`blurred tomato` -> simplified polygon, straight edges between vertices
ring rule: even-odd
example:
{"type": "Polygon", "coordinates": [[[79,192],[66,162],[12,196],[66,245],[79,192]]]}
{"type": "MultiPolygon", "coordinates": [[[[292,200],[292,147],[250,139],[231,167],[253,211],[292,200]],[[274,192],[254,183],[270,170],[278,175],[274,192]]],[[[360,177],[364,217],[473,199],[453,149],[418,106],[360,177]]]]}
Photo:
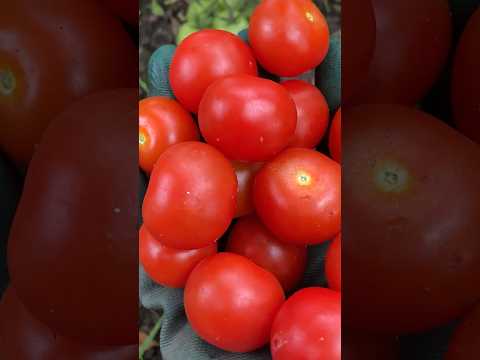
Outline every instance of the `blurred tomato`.
{"type": "Polygon", "coordinates": [[[325,263],[325,272],[328,284],[330,288],[337,291],[341,291],[341,234],[338,234],[334,239],[330,245],[327,251],[325,263]]]}
{"type": "Polygon", "coordinates": [[[117,16],[126,22],[131,25],[138,25],[139,19],[139,0],[98,0],[104,4],[117,16]]]}
{"type": "Polygon", "coordinates": [[[265,161],[273,157],[287,146],[291,140],[297,123],[297,115],[295,104],[286,89],[273,81],[256,77],[243,75],[223,78],[209,87],[201,102],[199,112],[199,124],[201,132],[208,143],[217,148],[229,158],[233,160],[254,162],[265,161]]]}
{"type": "Polygon", "coordinates": [[[328,143],[330,154],[334,160],[341,163],[342,152],[341,139],[342,141],[341,122],[341,108],[339,108],[336,113],[333,119],[330,130],[329,137],[329,141],[328,143]]]}
{"type": "Polygon", "coordinates": [[[180,288],[184,287],[190,273],[197,264],[206,257],[215,254],[217,250],[217,245],[213,244],[204,248],[189,250],[181,250],[166,247],[153,237],[143,224],[139,232],[139,260],[149,277],[160,285],[176,288],[180,288]]]}
{"type": "Polygon", "coordinates": [[[297,124],[294,136],[289,145],[291,147],[296,147],[315,148],[323,137],[327,129],[329,120],[329,108],[325,98],[318,88],[302,80],[289,80],[281,83],[287,90],[294,101],[297,111],[297,124]]]}
{"type": "Polygon", "coordinates": [[[254,211],[253,196],[253,187],[255,175],[256,175],[263,165],[262,163],[247,163],[235,161],[231,164],[233,164],[237,178],[238,183],[237,202],[236,213],[235,217],[240,217],[251,213],[254,211]]]}
{"type": "Polygon", "coordinates": [[[342,360],[399,360],[399,340],[394,336],[387,336],[379,334],[374,334],[362,332],[351,332],[348,328],[342,327],[342,360]]]}
{"type": "Polygon", "coordinates": [[[452,93],[454,120],[459,130],[478,143],[480,143],[480,43],[480,7],[470,20],[462,36],[456,52],[453,74],[452,93]]]}
{"type": "Polygon", "coordinates": [[[255,207],[260,218],[267,227],[279,240],[298,245],[317,244],[332,239],[340,230],[341,198],[341,173],[339,164],[316,151],[302,148],[291,148],[284,151],[273,160],[265,165],[256,176],[254,186],[254,199],[255,207]]]}
{"type": "Polygon", "coordinates": [[[250,20],[249,33],[248,31],[249,40],[256,57],[263,68],[276,75],[290,77],[299,75],[318,66],[323,60],[328,52],[329,42],[329,32],[328,25],[323,15],[311,0],[263,0],[255,9],[250,20]]]}
{"type": "Polygon", "coordinates": [[[233,228],[228,241],[226,250],[246,257],[258,265],[272,273],[280,282],[285,292],[292,290],[297,285],[303,276],[305,270],[307,257],[307,248],[304,246],[298,246],[279,242],[277,238],[254,216],[249,216],[239,219],[233,228]]]}
{"type": "Polygon", "coordinates": [[[12,282],[21,301],[32,314],[51,328],[54,332],[93,344],[110,345],[132,344],[137,342],[138,300],[137,188],[138,184],[136,140],[137,120],[138,89],[126,89],[99,93],[85,98],[71,106],[52,122],[34,156],[30,165],[22,196],[11,231],[8,246],[8,261],[12,282]],[[31,280],[33,268],[35,281],[31,280]]]}
{"type": "Polygon", "coordinates": [[[144,223],[152,235],[165,246],[180,249],[197,249],[211,245],[217,241],[227,229],[235,215],[236,205],[237,181],[234,170],[231,164],[223,155],[210,145],[198,142],[184,142],[170,147],[161,155],[152,173],[143,205],[143,213],[144,223]]]}
{"type": "Polygon", "coordinates": [[[472,360],[480,358],[480,305],[477,305],[473,310],[468,313],[454,332],[451,338],[445,360],[472,360]]]}
{"type": "Polygon", "coordinates": [[[86,345],[77,343],[58,335],[43,324],[34,318],[30,314],[21,303],[14,292],[13,288],[9,288],[2,299],[0,306],[0,357],[4,359],[27,360],[59,360],[63,359],[76,360],[135,360],[138,356],[138,345],[134,345],[118,347],[106,347],[86,345]]]}
{"type": "Polygon", "coordinates": [[[283,304],[275,318],[271,333],[271,350],[273,360],[311,360],[315,359],[336,360],[341,360],[341,298],[340,293],[325,288],[305,288],[295,293],[283,304]]]}
{"type": "Polygon", "coordinates": [[[138,65],[137,50],[119,22],[93,0],[78,1],[72,0],[52,0],[47,2],[26,0],[4,2],[0,16],[0,146],[19,166],[24,167],[30,160],[33,152],[49,122],[75,100],[98,90],[138,85],[138,65]]]}
{"type": "Polygon", "coordinates": [[[139,165],[145,172],[150,173],[161,153],[168,147],[174,144],[182,142],[198,140],[199,136],[197,128],[191,115],[176,101],[168,98],[158,96],[144,99],[139,102],[139,165]]]}
{"type": "Polygon", "coordinates": [[[480,196],[478,189],[480,181],[480,149],[473,143],[435,118],[416,110],[394,105],[371,105],[344,110],[343,151],[344,169],[343,183],[342,262],[347,265],[342,268],[343,314],[345,323],[358,329],[399,334],[426,330],[446,323],[462,314],[480,298],[480,289],[472,285],[480,279],[480,196]],[[372,289],[378,289],[373,296],[372,289]]]}
{"type": "Polygon", "coordinates": [[[377,28],[376,33],[376,45],[371,63],[367,81],[355,97],[355,102],[372,103],[395,103],[413,105],[424,97],[434,84],[447,61],[451,43],[452,27],[448,0],[405,0],[401,1],[393,0],[372,0],[374,8],[377,28]]]}
{"type": "Polygon", "coordinates": [[[268,343],[272,324],[276,313],[284,301],[284,294],[280,284],[273,275],[242,256],[230,253],[220,253],[204,260],[194,269],[187,282],[184,295],[185,310],[190,324],[197,334],[206,341],[226,351],[239,352],[248,352],[259,348],[268,343]]]}
{"type": "Polygon", "coordinates": [[[225,31],[207,29],[194,33],[183,40],[176,50],[170,68],[170,83],[176,98],[187,110],[196,113],[204,93],[209,86],[217,80],[225,76],[245,74],[253,76],[257,75],[257,65],[250,48],[237,36],[225,31]]]}

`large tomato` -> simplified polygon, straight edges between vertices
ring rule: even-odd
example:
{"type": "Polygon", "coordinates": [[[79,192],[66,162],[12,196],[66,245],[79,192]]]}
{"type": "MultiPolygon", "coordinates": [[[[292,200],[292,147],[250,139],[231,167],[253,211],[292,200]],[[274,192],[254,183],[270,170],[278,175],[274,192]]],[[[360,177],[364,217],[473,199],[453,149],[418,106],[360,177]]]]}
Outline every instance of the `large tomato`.
{"type": "Polygon", "coordinates": [[[129,86],[133,87],[138,85],[138,65],[137,50],[119,22],[94,1],[59,0],[43,1],[18,0],[4,3],[0,15],[0,146],[18,165],[25,166],[30,159],[36,145],[40,142],[42,133],[52,119],[61,112],[73,101],[98,90],[129,86]]]}
{"type": "Polygon", "coordinates": [[[208,246],[216,242],[227,229],[235,214],[236,207],[237,179],[232,165],[223,155],[210,145],[198,142],[184,142],[170,147],[162,154],[153,170],[143,205],[143,216],[145,225],[153,236],[165,246],[180,249],[196,249],[208,246]]]}
{"type": "Polygon", "coordinates": [[[217,81],[208,88],[201,102],[199,112],[199,124],[201,132],[207,142],[221,151],[229,158],[233,160],[258,162],[269,160],[286,147],[292,139],[297,123],[297,112],[294,102],[285,88],[273,81],[257,77],[243,75],[227,77],[217,81]]]}
{"type": "Polygon", "coordinates": [[[377,28],[376,33],[376,45],[370,65],[368,78],[364,86],[355,95],[355,102],[374,103],[396,103],[412,105],[422,99],[434,84],[447,61],[451,44],[452,28],[449,4],[447,0],[372,0],[374,8],[377,28]]]}
{"type": "Polygon", "coordinates": [[[133,345],[118,347],[110,347],[86,345],[75,342],[59,335],[33,317],[19,300],[14,290],[10,287],[6,292],[0,304],[0,357],[4,359],[27,360],[47,360],[58,359],[81,360],[135,360],[138,356],[138,345],[133,345]]]}
{"type": "Polygon", "coordinates": [[[446,357],[444,358],[447,360],[472,360],[480,358],[480,305],[477,305],[472,311],[467,314],[460,324],[455,330],[450,340],[446,357]]]}
{"type": "Polygon", "coordinates": [[[238,183],[237,202],[236,213],[235,217],[240,217],[251,213],[254,211],[253,196],[253,189],[254,179],[257,173],[263,165],[262,163],[247,163],[235,161],[233,164],[237,178],[238,183]]]}
{"type": "Polygon", "coordinates": [[[327,251],[325,262],[325,273],[329,287],[334,290],[341,291],[341,234],[338,234],[334,239],[330,245],[327,251]]]}
{"type": "Polygon", "coordinates": [[[340,230],[341,202],[341,172],[339,164],[316,151],[302,148],[291,148],[284,151],[272,161],[266,164],[256,176],[254,186],[254,201],[257,212],[265,225],[282,241],[299,245],[316,244],[332,239],[340,230]]]}
{"type": "Polygon", "coordinates": [[[175,96],[184,107],[190,111],[196,113],[205,90],[217,80],[225,76],[245,74],[253,76],[257,75],[257,65],[250,48],[237,36],[226,31],[209,29],[197,32],[184,39],[175,52],[170,69],[170,82],[175,96]]]}
{"type": "Polygon", "coordinates": [[[324,136],[327,129],[330,115],[328,105],[325,98],[318,88],[302,80],[289,80],[282,83],[289,93],[295,103],[297,111],[297,126],[292,140],[289,145],[291,147],[296,147],[315,148],[324,136]]]}
{"type": "Polygon", "coordinates": [[[195,266],[202,260],[207,257],[216,253],[217,249],[216,243],[203,248],[190,250],[181,250],[166,247],[151,235],[143,224],[139,232],[139,260],[145,271],[150,277],[154,281],[162,285],[175,288],[181,288],[185,286],[188,277],[195,266]]]}
{"type": "Polygon", "coordinates": [[[359,329],[397,333],[421,331],[446,323],[462,314],[480,298],[480,288],[471,285],[480,281],[480,196],[478,189],[480,181],[480,147],[435,118],[416,110],[393,105],[368,105],[349,110],[344,109],[343,150],[344,169],[343,186],[342,260],[343,264],[343,312],[345,322],[359,329]]]}
{"type": "Polygon", "coordinates": [[[269,341],[271,327],[276,313],[284,301],[284,295],[281,285],[273,275],[242,256],[230,253],[220,253],[202,261],[192,272],[187,282],[184,295],[185,309],[189,322],[198,335],[208,342],[224,350],[235,352],[248,352],[261,347],[269,341]]]}
{"type": "Polygon", "coordinates": [[[145,172],[150,173],[152,170],[161,153],[168,147],[174,144],[182,142],[198,140],[199,136],[197,128],[191,115],[177,101],[167,98],[158,96],[144,99],[139,102],[139,165],[145,172]]]}
{"type": "Polygon", "coordinates": [[[327,54],[329,45],[329,31],[327,23],[323,15],[311,0],[264,0],[256,8],[251,17],[248,34],[250,43],[258,61],[268,71],[279,76],[292,77],[313,69],[320,64],[327,54]]]}
{"type": "Polygon", "coordinates": [[[456,124],[460,131],[478,143],[480,143],[480,43],[480,7],[470,20],[462,36],[456,53],[453,73],[452,94],[454,119],[456,124]]]}
{"type": "Polygon", "coordinates": [[[328,143],[329,151],[332,158],[338,162],[341,162],[342,151],[341,142],[342,138],[341,127],[341,108],[339,108],[336,113],[333,119],[330,129],[328,143]]]}
{"type": "Polygon", "coordinates": [[[307,258],[307,250],[306,246],[298,246],[279,242],[273,234],[260,222],[256,216],[250,216],[241,218],[237,221],[232,230],[229,237],[226,250],[247,257],[258,265],[274,274],[280,282],[286,293],[295,288],[303,276],[305,270],[307,258]]]}
{"type": "Polygon", "coordinates": [[[131,25],[138,25],[139,17],[139,0],[97,0],[103,3],[117,16],[131,25]]]}
{"type": "Polygon", "coordinates": [[[341,360],[341,298],[340,293],[325,288],[305,288],[292,295],[283,305],[276,316],[271,330],[271,350],[273,360],[312,360],[316,359],[341,360]]]}
{"type": "Polygon", "coordinates": [[[30,165],[23,192],[13,224],[8,245],[8,263],[13,285],[28,310],[57,333],[91,343],[106,345],[132,344],[137,342],[138,300],[137,188],[138,184],[136,140],[137,123],[138,89],[126,89],[105,92],[89,96],[74,104],[52,122],[34,156],[30,165]]]}

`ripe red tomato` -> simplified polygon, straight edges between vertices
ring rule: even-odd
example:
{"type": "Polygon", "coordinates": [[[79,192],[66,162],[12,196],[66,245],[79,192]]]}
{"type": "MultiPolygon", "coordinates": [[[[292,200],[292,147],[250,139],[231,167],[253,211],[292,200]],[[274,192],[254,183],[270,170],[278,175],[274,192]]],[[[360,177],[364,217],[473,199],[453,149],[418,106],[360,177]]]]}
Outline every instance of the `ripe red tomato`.
{"type": "Polygon", "coordinates": [[[238,183],[236,214],[235,217],[239,217],[250,214],[254,211],[253,196],[253,187],[255,175],[256,175],[263,165],[262,163],[247,163],[234,161],[232,164],[235,170],[238,183]]]}
{"type": "Polygon", "coordinates": [[[284,301],[284,295],[281,285],[273,275],[242,256],[230,253],[219,253],[204,260],[193,270],[186,284],[184,296],[185,309],[189,322],[197,334],[206,341],[226,351],[239,352],[245,352],[252,351],[261,347],[269,341],[270,330],[276,313],[284,301]]]}
{"type": "Polygon", "coordinates": [[[335,161],[341,162],[342,153],[341,140],[342,135],[341,130],[341,108],[339,108],[336,113],[332,122],[330,130],[329,139],[329,143],[328,143],[330,154],[335,161]]]}
{"type": "Polygon", "coordinates": [[[456,328],[451,338],[445,360],[471,360],[480,358],[480,307],[478,304],[462,321],[460,325],[456,328]]]}
{"type": "Polygon", "coordinates": [[[434,84],[447,61],[451,44],[452,28],[449,4],[447,0],[405,0],[401,1],[393,0],[372,0],[376,18],[376,44],[367,81],[355,98],[355,102],[370,103],[395,103],[413,105],[424,97],[434,84]]]}
{"type": "Polygon", "coordinates": [[[170,83],[176,98],[189,111],[196,113],[204,93],[209,86],[217,80],[225,76],[245,74],[255,76],[257,75],[257,65],[250,48],[237,36],[226,31],[209,29],[197,32],[184,39],[176,50],[170,68],[170,83]]]}
{"type": "Polygon", "coordinates": [[[305,288],[292,295],[282,306],[275,318],[271,333],[271,350],[273,360],[310,360],[314,359],[341,360],[341,298],[340,293],[325,288],[305,288]]]}
{"type": "Polygon", "coordinates": [[[217,245],[213,244],[204,248],[189,250],[180,250],[166,247],[153,237],[143,224],[139,232],[139,259],[146,273],[156,282],[162,285],[175,288],[183,288],[193,268],[203,259],[217,252],[217,245]]]}
{"type": "Polygon", "coordinates": [[[138,268],[137,193],[138,185],[136,139],[132,136],[137,130],[138,89],[126,89],[104,92],[89,96],[72,105],[51,123],[30,164],[23,192],[11,230],[8,245],[8,262],[12,283],[21,301],[31,313],[55,332],[88,343],[106,345],[120,345],[137,343],[138,319],[138,268]],[[33,268],[35,281],[31,281],[33,268]]]}
{"type": "Polygon", "coordinates": [[[280,282],[285,292],[287,292],[295,288],[303,276],[305,270],[307,257],[307,248],[304,246],[298,246],[279,242],[277,238],[254,216],[240,218],[234,226],[230,234],[226,249],[230,252],[245,256],[261,267],[271,272],[280,282]]]}
{"type": "Polygon", "coordinates": [[[453,74],[452,91],[453,110],[455,123],[460,131],[478,143],[480,143],[480,57],[480,7],[471,18],[462,36],[456,52],[453,74]]]}
{"type": "Polygon", "coordinates": [[[337,291],[341,291],[341,234],[338,234],[334,239],[330,245],[327,251],[325,263],[325,272],[328,284],[330,288],[337,291]]]}
{"type": "Polygon", "coordinates": [[[199,111],[199,124],[201,132],[207,142],[221,151],[229,158],[233,160],[257,162],[269,160],[286,147],[292,139],[297,123],[297,114],[295,104],[286,89],[273,81],[256,77],[243,75],[223,78],[209,87],[202,100],[199,111]]]}
{"type": "Polygon", "coordinates": [[[100,2],[104,3],[114,14],[131,25],[138,25],[139,19],[139,0],[100,0],[100,2]]]}
{"type": "Polygon", "coordinates": [[[210,145],[198,142],[184,142],[170,147],[160,156],[152,173],[143,205],[143,213],[144,223],[153,236],[165,246],[180,249],[196,249],[206,247],[216,242],[227,229],[235,214],[236,208],[237,181],[235,173],[231,164],[223,155],[210,145]]]}
{"type": "Polygon", "coordinates": [[[194,141],[199,139],[198,131],[191,115],[174,100],[163,97],[150,97],[139,101],[139,165],[145,172],[150,173],[161,153],[168,147],[174,144],[187,141],[194,141]]]}
{"type": "Polygon", "coordinates": [[[340,230],[341,204],[341,173],[339,164],[316,151],[302,148],[291,148],[284,151],[272,161],[264,166],[257,175],[254,184],[254,201],[257,212],[264,224],[282,241],[295,244],[317,244],[332,239],[340,230]]]}
{"type": "Polygon", "coordinates": [[[342,204],[345,214],[342,224],[342,262],[347,265],[342,269],[343,313],[344,322],[356,329],[398,334],[421,331],[445,324],[461,315],[480,298],[480,288],[472,286],[480,277],[480,194],[478,190],[480,159],[479,147],[440,121],[417,110],[391,105],[367,105],[348,110],[345,116],[346,124],[343,131],[344,151],[344,175],[342,204]],[[378,289],[373,297],[371,289],[378,289]]]}
{"type": "Polygon", "coordinates": [[[249,28],[249,41],[256,57],[262,66],[271,73],[281,76],[290,77],[299,75],[318,66],[323,60],[328,52],[329,42],[329,31],[327,23],[323,15],[311,0],[264,0],[257,6],[252,15],[249,28]]]}
{"type": "Polygon", "coordinates": [[[4,295],[0,304],[0,357],[4,359],[27,360],[45,360],[60,359],[83,360],[135,360],[138,356],[138,345],[133,345],[118,347],[110,347],[86,345],[74,342],[57,334],[36,319],[27,311],[14,292],[13,288],[9,288],[4,295]]]}
{"type": "Polygon", "coordinates": [[[297,111],[297,124],[294,136],[289,145],[291,147],[297,147],[314,148],[319,144],[327,129],[329,120],[329,108],[324,96],[316,87],[302,80],[289,80],[282,83],[289,93],[295,103],[297,111]]]}
{"type": "Polygon", "coordinates": [[[88,94],[104,89],[138,86],[138,52],[122,25],[105,10],[94,1],[61,0],[41,1],[19,0],[3,3],[0,17],[0,148],[21,167],[25,167],[30,160],[36,145],[40,142],[42,134],[51,120],[73,102],[88,94]]]}

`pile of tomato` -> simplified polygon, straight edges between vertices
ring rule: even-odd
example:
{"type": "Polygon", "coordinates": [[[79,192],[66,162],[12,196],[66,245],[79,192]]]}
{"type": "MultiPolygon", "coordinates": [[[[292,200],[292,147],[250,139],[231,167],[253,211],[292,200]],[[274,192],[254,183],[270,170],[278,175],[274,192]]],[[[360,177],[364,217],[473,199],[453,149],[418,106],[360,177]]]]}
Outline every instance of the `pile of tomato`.
{"type": "Polygon", "coordinates": [[[160,285],[184,289],[185,311],[190,324],[201,338],[221,349],[233,352],[249,352],[270,344],[273,359],[341,359],[341,279],[340,252],[341,200],[340,135],[341,111],[333,108],[333,117],[321,91],[312,84],[302,80],[273,81],[259,76],[259,68],[275,76],[295,77],[314,69],[322,63],[328,51],[330,34],[325,18],[310,0],[266,0],[254,9],[249,26],[247,43],[238,36],[221,30],[203,30],[193,33],[180,43],[174,54],[168,76],[175,99],[156,96],[139,101],[139,163],[150,179],[143,204],[143,222],[139,234],[139,256],[146,273],[160,285]],[[332,240],[325,265],[329,288],[313,287],[299,289],[306,267],[308,247],[332,240]],[[322,140],[329,145],[327,153],[319,151],[322,140]]]}

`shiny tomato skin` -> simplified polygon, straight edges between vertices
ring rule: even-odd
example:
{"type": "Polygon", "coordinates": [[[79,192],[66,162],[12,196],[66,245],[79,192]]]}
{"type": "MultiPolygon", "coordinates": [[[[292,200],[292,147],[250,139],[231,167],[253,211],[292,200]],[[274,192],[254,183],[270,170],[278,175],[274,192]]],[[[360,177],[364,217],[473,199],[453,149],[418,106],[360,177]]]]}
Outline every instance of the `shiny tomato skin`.
{"type": "Polygon", "coordinates": [[[84,96],[103,89],[138,86],[138,51],[119,21],[110,15],[108,11],[94,1],[56,0],[45,2],[19,0],[3,4],[0,16],[0,77],[15,77],[14,81],[6,81],[14,84],[4,97],[0,87],[0,148],[23,169],[29,162],[36,146],[40,143],[42,134],[51,120],[61,113],[67,106],[84,96]]]}
{"type": "Polygon", "coordinates": [[[342,149],[341,142],[342,138],[341,125],[341,108],[339,108],[336,113],[333,119],[330,130],[329,136],[329,140],[328,144],[331,157],[338,162],[341,162],[342,149]]]}
{"type": "Polygon", "coordinates": [[[170,147],[161,155],[153,170],[143,205],[143,213],[144,223],[152,235],[165,246],[172,248],[188,250],[206,247],[215,243],[227,229],[235,215],[236,207],[237,181],[235,173],[231,164],[223,155],[210,145],[198,142],[184,142],[170,147]]]}
{"type": "Polygon", "coordinates": [[[217,252],[217,245],[213,244],[204,248],[189,250],[181,250],[166,247],[151,235],[147,228],[143,225],[139,232],[139,260],[147,274],[157,283],[164,286],[175,288],[183,288],[193,268],[203,259],[217,252]]]}
{"type": "Polygon", "coordinates": [[[250,44],[259,63],[269,72],[280,76],[289,77],[297,76],[318,66],[323,60],[328,52],[329,42],[329,31],[327,23],[323,15],[313,2],[309,0],[264,0],[255,9],[250,20],[249,31],[248,35],[250,44]]]}
{"type": "Polygon", "coordinates": [[[325,272],[328,284],[330,289],[337,291],[341,291],[341,234],[338,234],[334,239],[330,245],[327,251],[325,262],[325,272]]]}
{"type": "Polygon", "coordinates": [[[263,346],[269,341],[270,331],[275,315],[285,299],[281,285],[273,275],[242,256],[230,253],[219,253],[202,261],[191,274],[187,282],[184,295],[185,310],[190,324],[197,334],[206,341],[224,350],[234,352],[250,352],[263,346]]]}
{"type": "Polygon", "coordinates": [[[237,178],[238,184],[237,201],[236,214],[235,216],[236,218],[244,216],[254,212],[253,195],[253,187],[255,175],[256,175],[263,165],[263,163],[247,163],[235,161],[232,162],[237,178]]]}
{"type": "Polygon", "coordinates": [[[227,77],[219,80],[207,89],[200,105],[199,114],[199,124],[201,132],[207,142],[218,149],[232,160],[252,162],[259,162],[269,160],[286,147],[290,142],[295,131],[297,120],[297,114],[295,104],[286,89],[273,81],[251,76],[242,75],[227,77]]]}
{"type": "Polygon", "coordinates": [[[139,0],[98,0],[104,4],[117,16],[126,22],[131,25],[138,25],[139,19],[139,0]]]}
{"type": "Polygon", "coordinates": [[[480,7],[471,17],[463,33],[455,55],[452,83],[452,97],[454,120],[459,130],[467,136],[478,143],[480,143],[480,67],[477,65],[480,64],[480,7]]]}
{"type": "Polygon", "coordinates": [[[409,105],[414,105],[424,97],[431,89],[446,64],[451,46],[452,34],[452,22],[448,0],[406,0],[402,1],[392,0],[372,0],[376,18],[376,45],[370,65],[368,78],[354,99],[356,103],[391,103],[409,105]]]}
{"type": "Polygon", "coordinates": [[[329,108],[325,98],[318,88],[302,80],[289,80],[281,83],[287,90],[295,103],[297,111],[297,124],[294,136],[289,145],[291,147],[297,147],[314,148],[319,144],[326,132],[329,120],[329,108]]]}
{"type": "Polygon", "coordinates": [[[81,360],[135,360],[138,356],[138,345],[131,345],[119,347],[110,347],[86,345],[75,342],[59,335],[55,333],[46,326],[33,317],[19,300],[13,288],[9,287],[4,295],[0,303],[0,358],[5,359],[28,360],[58,360],[62,359],[81,360]]]}
{"type": "Polygon", "coordinates": [[[238,219],[229,236],[226,251],[238,254],[246,257],[258,265],[274,274],[281,284],[286,293],[294,289],[302,278],[305,270],[307,258],[307,248],[304,246],[298,246],[279,242],[276,238],[259,220],[256,216],[252,215],[238,219]]]}
{"type": "Polygon", "coordinates": [[[139,165],[146,173],[150,173],[153,169],[155,163],[162,152],[168,147],[174,144],[187,141],[194,141],[199,139],[199,135],[197,127],[190,113],[185,110],[179,103],[174,100],[167,98],[158,96],[144,99],[139,102],[139,165]]]}
{"type": "Polygon", "coordinates": [[[281,307],[275,318],[271,333],[271,351],[273,360],[315,360],[319,359],[332,360],[341,360],[341,298],[340,293],[325,288],[313,287],[300,290],[290,297],[281,307]]]}
{"type": "Polygon", "coordinates": [[[480,357],[480,307],[478,304],[475,308],[468,312],[454,332],[450,340],[447,353],[444,360],[472,360],[480,357]]]}
{"type": "Polygon", "coordinates": [[[280,241],[299,245],[316,244],[332,239],[340,230],[341,202],[341,173],[339,164],[322,154],[313,150],[301,148],[289,148],[263,167],[255,178],[254,189],[254,202],[257,213],[262,221],[280,241]]]}
{"type": "Polygon", "coordinates": [[[22,195],[11,230],[8,245],[8,263],[12,284],[25,307],[37,318],[57,333],[87,343],[103,345],[123,345],[137,343],[138,317],[138,266],[137,193],[138,183],[136,142],[135,135],[138,125],[138,89],[119,89],[91,95],[73,104],[50,124],[30,164],[22,195]],[[35,269],[35,281],[32,281],[32,269],[35,269]]]}
{"type": "Polygon", "coordinates": [[[189,111],[197,113],[200,102],[207,88],[217,80],[223,77],[241,74],[255,76],[257,75],[257,66],[251,50],[238,36],[223,30],[206,29],[194,33],[181,42],[176,50],[170,68],[170,83],[175,96],[180,103],[189,111]]]}
{"type": "Polygon", "coordinates": [[[480,278],[480,195],[478,191],[480,158],[480,151],[477,145],[435,118],[417,110],[395,105],[367,105],[344,111],[345,126],[343,131],[344,167],[342,204],[344,211],[342,226],[342,262],[347,265],[342,268],[343,316],[345,324],[357,330],[397,334],[419,332],[445,324],[463,314],[480,296],[480,289],[470,286],[480,278]],[[371,288],[381,290],[372,295],[371,288]]]}

